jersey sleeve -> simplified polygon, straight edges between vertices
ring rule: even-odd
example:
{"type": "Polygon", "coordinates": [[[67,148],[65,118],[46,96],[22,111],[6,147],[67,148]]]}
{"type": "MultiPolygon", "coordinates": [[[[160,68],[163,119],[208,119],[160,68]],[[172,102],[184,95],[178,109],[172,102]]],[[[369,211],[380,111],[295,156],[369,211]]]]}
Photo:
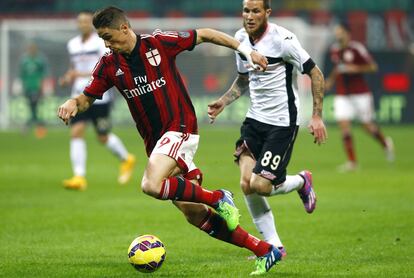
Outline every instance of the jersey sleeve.
{"type": "Polygon", "coordinates": [[[290,33],[290,34],[286,35],[283,41],[282,48],[283,46],[283,58],[285,61],[290,63],[302,73],[305,74],[305,73],[309,74],[311,70],[315,67],[315,63],[305,49],[304,50],[297,38],[294,34],[290,33]]]}
{"type": "Polygon", "coordinates": [[[196,44],[197,34],[196,30],[178,31],[166,31],[156,30],[153,34],[161,43],[164,47],[165,50],[169,55],[174,56],[178,55],[181,52],[185,50],[189,50],[189,51],[193,50],[196,44]]]}
{"type": "MultiPolygon", "coordinates": [[[[237,70],[239,74],[248,74],[248,69],[245,65],[247,60],[240,52],[236,51],[235,52],[236,62],[237,70]]],[[[240,34],[240,31],[239,31],[235,34],[234,38],[241,43],[242,43],[242,38],[240,34]]]]}
{"type": "Polygon", "coordinates": [[[245,59],[246,59],[243,55],[236,51],[235,53],[236,57],[236,62],[237,70],[239,74],[248,74],[248,70],[245,66],[246,61],[242,60],[245,59]]]}
{"type": "Polygon", "coordinates": [[[358,42],[354,42],[354,48],[357,54],[356,61],[359,64],[370,64],[374,62],[374,60],[364,45],[358,42]]]}
{"type": "Polygon", "coordinates": [[[88,84],[85,88],[83,93],[88,96],[91,97],[98,99],[102,99],[104,93],[112,87],[113,87],[113,84],[107,72],[108,70],[108,65],[107,65],[105,60],[105,56],[99,60],[93,71],[91,79],[88,84]]]}

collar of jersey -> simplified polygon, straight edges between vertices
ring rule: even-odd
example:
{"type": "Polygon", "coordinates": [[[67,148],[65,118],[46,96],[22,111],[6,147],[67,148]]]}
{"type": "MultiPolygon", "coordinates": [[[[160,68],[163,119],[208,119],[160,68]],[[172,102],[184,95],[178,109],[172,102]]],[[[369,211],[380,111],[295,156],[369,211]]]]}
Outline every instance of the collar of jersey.
{"type": "Polygon", "coordinates": [[[135,56],[139,55],[139,50],[141,42],[141,36],[140,34],[136,34],[137,40],[134,48],[131,53],[131,54],[127,55],[129,54],[120,54],[123,55],[125,59],[129,60],[135,56]]]}

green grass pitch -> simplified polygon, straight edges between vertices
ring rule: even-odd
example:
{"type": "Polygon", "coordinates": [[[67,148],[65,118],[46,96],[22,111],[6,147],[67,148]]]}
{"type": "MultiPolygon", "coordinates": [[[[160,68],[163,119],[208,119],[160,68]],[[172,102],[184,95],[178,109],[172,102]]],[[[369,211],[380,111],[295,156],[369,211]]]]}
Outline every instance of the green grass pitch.
{"type": "MultiPolygon", "coordinates": [[[[70,176],[68,130],[54,128],[43,141],[17,132],[0,133],[0,277],[138,277],[147,275],[136,272],[127,262],[127,248],[135,237],[142,234],[154,234],[161,238],[167,249],[167,258],[162,268],[150,276],[157,277],[246,277],[253,269],[253,261],[247,261],[248,251],[213,239],[186,223],[185,219],[170,202],[152,199],[141,192],[139,186],[146,159],[141,139],[134,128],[119,128],[115,130],[139,160],[132,182],[123,187],[117,186],[118,161],[103,147],[98,144],[90,130],[87,136],[88,150],[88,189],[84,192],[67,191],[62,188],[61,180],[70,176]]],[[[384,132],[393,136],[396,147],[397,161],[391,165],[386,162],[382,149],[358,128],[355,132],[356,147],[361,166],[358,172],[339,175],[334,168],[345,160],[338,130],[329,126],[329,142],[321,147],[314,145],[311,137],[304,130],[299,134],[289,168],[289,173],[295,173],[306,168],[312,170],[318,199],[317,210],[311,215],[306,214],[296,193],[270,198],[279,233],[289,254],[284,261],[272,269],[266,276],[289,277],[414,277],[414,153],[413,148],[414,126],[385,127],[384,132]]],[[[238,135],[238,126],[202,126],[199,150],[195,161],[205,173],[204,186],[211,189],[224,187],[233,190],[242,215],[241,224],[254,234],[258,235],[248,213],[238,185],[238,169],[232,161],[233,144],[238,135]]]]}

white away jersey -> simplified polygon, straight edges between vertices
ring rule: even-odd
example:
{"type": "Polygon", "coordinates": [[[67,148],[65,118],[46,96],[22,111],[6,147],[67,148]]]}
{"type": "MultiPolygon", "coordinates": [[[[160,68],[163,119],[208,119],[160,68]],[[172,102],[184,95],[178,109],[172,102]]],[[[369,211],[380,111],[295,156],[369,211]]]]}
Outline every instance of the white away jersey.
{"type": "MultiPolygon", "coordinates": [[[[73,38],[68,42],[67,47],[70,56],[70,60],[72,65],[74,69],[80,72],[90,72],[91,76],[85,77],[79,77],[75,79],[72,89],[71,97],[75,97],[83,93],[84,88],[88,85],[90,79],[92,75],[92,71],[99,60],[105,53],[109,51],[105,46],[103,40],[94,32],[87,40],[83,42],[81,35],[79,35],[73,38]]],[[[112,98],[112,92],[108,91],[108,92],[104,94],[102,100],[97,99],[93,104],[102,104],[110,102],[112,98]]]]}
{"type": "Polygon", "coordinates": [[[266,72],[250,70],[246,58],[242,55],[236,52],[236,59],[238,72],[242,74],[249,73],[249,78],[250,98],[251,104],[247,113],[246,117],[251,118],[264,123],[279,126],[291,126],[299,124],[298,114],[299,104],[299,100],[297,92],[297,78],[296,69],[303,73],[308,73],[315,65],[308,53],[304,50],[294,34],[286,29],[273,23],[268,23],[267,29],[261,38],[255,43],[251,42],[247,33],[244,28],[236,32],[235,38],[242,44],[257,51],[267,57],[269,63],[266,72]]]}

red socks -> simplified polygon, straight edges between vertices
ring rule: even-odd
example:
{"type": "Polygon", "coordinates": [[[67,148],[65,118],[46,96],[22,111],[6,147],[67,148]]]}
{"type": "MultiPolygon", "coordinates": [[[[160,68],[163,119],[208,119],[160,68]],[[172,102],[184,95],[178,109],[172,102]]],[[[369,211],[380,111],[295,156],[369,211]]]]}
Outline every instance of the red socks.
{"type": "Polygon", "coordinates": [[[347,134],[343,136],[343,141],[346,153],[349,161],[356,162],[356,159],[354,149],[352,136],[349,134],[347,134]]]}
{"type": "Polygon", "coordinates": [[[171,177],[164,180],[158,198],[164,200],[171,200],[186,201],[198,203],[202,203],[210,206],[214,206],[223,195],[222,191],[213,191],[207,190],[198,185],[192,183],[188,180],[181,177],[171,177]]]}
{"type": "Polygon", "coordinates": [[[371,133],[374,138],[381,144],[383,148],[386,148],[387,145],[386,144],[385,138],[381,131],[377,129],[376,131],[375,129],[375,131],[371,133]]]}
{"type": "Polygon", "coordinates": [[[227,225],[224,219],[211,209],[210,208],[204,220],[199,224],[199,228],[211,236],[218,239],[252,251],[255,255],[259,257],[264,255],[270,251],[272,246],[269,244],[251,235],[239,226],[232,232],[228,230],[227,225]]]}

